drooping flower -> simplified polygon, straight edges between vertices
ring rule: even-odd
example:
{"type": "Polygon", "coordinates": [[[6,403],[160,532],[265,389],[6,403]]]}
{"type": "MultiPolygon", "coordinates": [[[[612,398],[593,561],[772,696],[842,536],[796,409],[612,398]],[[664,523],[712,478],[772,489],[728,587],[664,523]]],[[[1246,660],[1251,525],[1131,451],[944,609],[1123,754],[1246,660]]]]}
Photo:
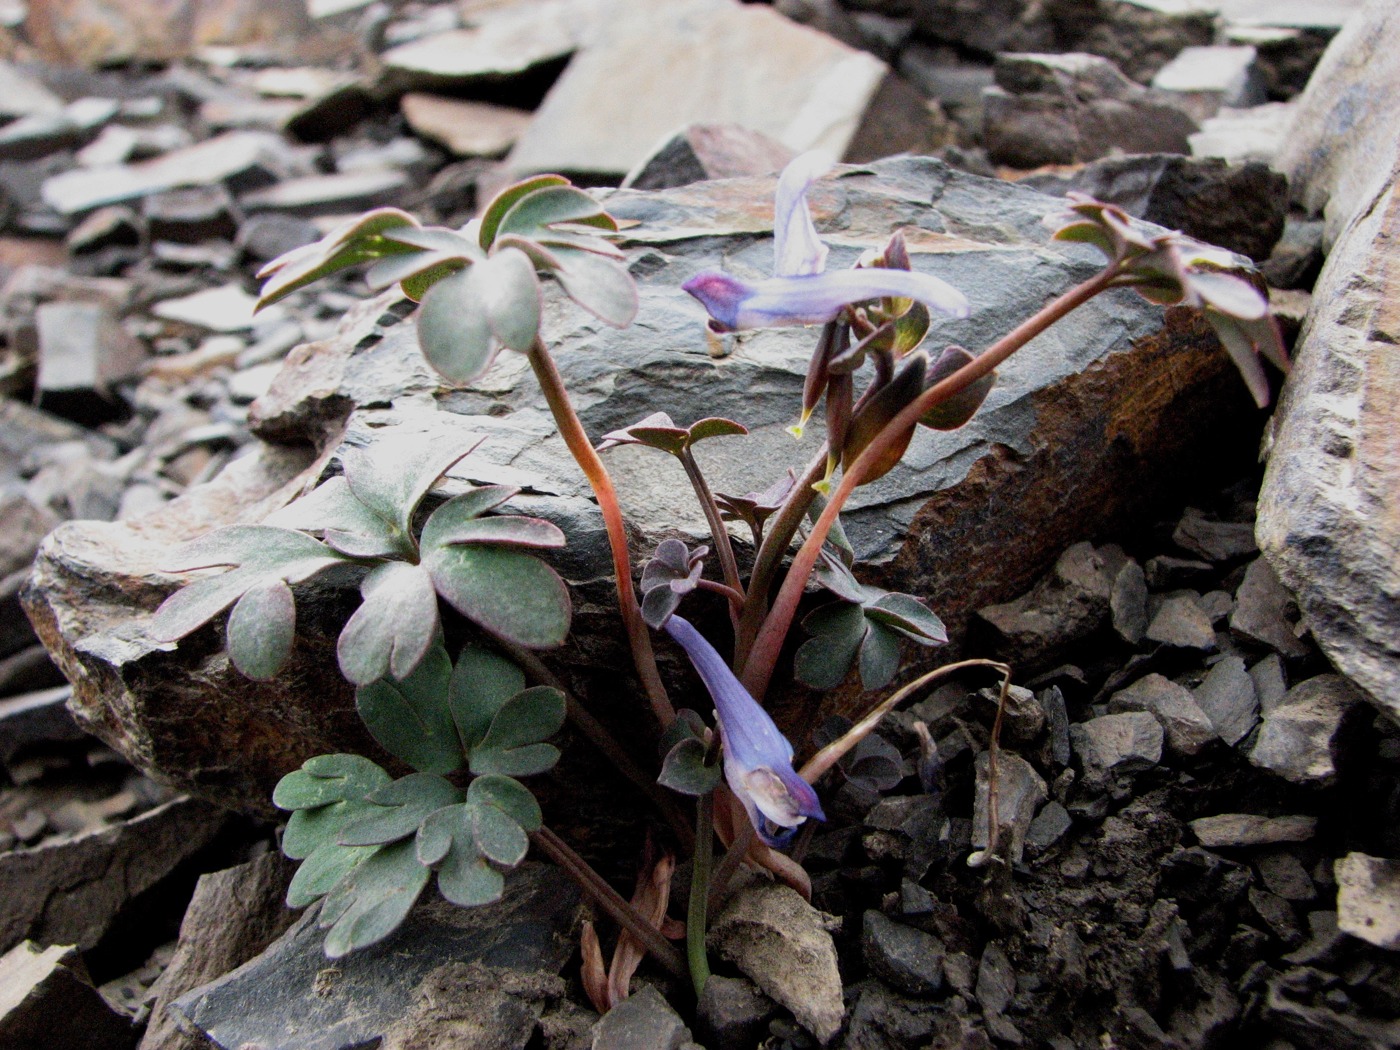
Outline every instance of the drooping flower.
{"type": "Polygon", "coordinates": [[[780,177],[775,197],[774,249],[775,261],[774,277],[749,282],[718,271],[704,271],[681,286],[703,304],[710,315],[713,330],[732,331],[764,327],[821,324],[834,320],[849,304],[884,298],[912,299],[949,316],[965,317],[970,307],[964,294],[936,277],[906,270],[873,268],[823,273],[827,250],[817,234],[806,200],[807,190],[831,166],[820,154],[806,153],[792,160],[780,177]]]}
{"type": "Polygon", "coordinates": [[[672,615],[663,628],[684,649],[714,701],[723,745],[724,773],[729,786],[744,807],[759,836],[770,845],[784,845],[807,818],[826,819],[814,789],[792,767],[793,748],[764,709],[751,696],[710,643],[683,617],[672,615]]]}

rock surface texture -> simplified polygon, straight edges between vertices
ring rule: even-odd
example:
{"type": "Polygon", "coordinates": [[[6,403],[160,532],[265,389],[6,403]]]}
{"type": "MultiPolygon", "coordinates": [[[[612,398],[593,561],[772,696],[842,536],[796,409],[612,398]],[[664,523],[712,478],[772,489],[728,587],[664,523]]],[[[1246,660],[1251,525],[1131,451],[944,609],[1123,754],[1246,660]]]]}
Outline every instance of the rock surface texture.
{"type": "Polygon", "coordinates": [[[1400,435],[1395,407],[1400,401],[1400,265],[1400,168],[1394,151],[1388,159],[1390,174],[1384,191],[1363,203],[1333,248],[1315,290],[1314,307],[1298,346],[1294,370],[1281,398],[1259,507],[1259,544],[1284,585],[1296,595],[1308,627],[1333,664],[1394,718],[1400,718],[1400,435]]]}
{"type": "MultiPolygon", "coordinates": [[[[559,568],[578,585],[607,576],[609,563],[596,510],[556,434],[522,358],[507,353],[473,390],[443,390],[425,369],[404,302],[389,295],[354,308],[334,339],[300,347],[249,414],[266,445],[216,480],[155,515],[119,525],[72,524],[54,533],[41,554],[28,606],[41,635],[74,681],[79,716],[122,751],[179,784],[239,806],[261,806],[276,778],[314,753],[363,748],[372,753],[330,658],[345,605],[333,591],[305,604],[291,671],[273,684],[252,684],[228,667],[217,630],[204,630],[175,649],[144,633],[149,613],[179,581],[160,569],[171,544],[227,521],[258,521],[318,477],[342,436],[363,444],[383,425],[462,428],[487,437],[455,476],[524,487],[513,507],[558,521],[572,539],[559,568]],[[236,693],[240,699],[211,717],[210,697],[236,693]]],[[[1245,417],[1246,394],[1201,321],[1119,291],[1094,301],[1007,363],[983,413],[961,431],[920,431],[903,464],[852,500],[845,524],[860,557],[903,590],[928,596],[956,632],[973,609],[1022,591],[1053,556],[1087,527],[1116,528],[1167,494],[1201,453],[1218,446],[1245,417]]],[[[630,330],[612,331],[563,301],[550,299],[544,326],[589,433],[603,435],[658,409],[688,421],[701,412],[741,419],[752,431],[747,439],[707,442],[697,453],[714,487],[729,492],[757,491],[813,453],[788,436],[814,332],[790,329],[746,333],[727,356],[712,357],[699,309],[677,286],[702,267],[720,265],[744,277],[769,272],[771,179],[706,183],[660,193],[618,192],[607,203],[626,227],[626,247],[641,290],[641,312],[630,330]]],[[[904,228],[917,265],[967,290],[974,307],[969,320],[938,323],[931,343],[985,346],[1037,306],[1095,271],[1084,248],[1051,246],[1042,218],[1059,207],[1052,198],[920,160],[892,160],[823,181],[810,198],[837,268],[904,228]]],[[[670,494],[671,467],[636,447],[607,453],[629,517],[648,535],[704,536],[703,519],[681,517],[670,494]]],[[[574,672],[609,674],[626,663],[611,622],[585,590],[567,660],[574,672]]]]}

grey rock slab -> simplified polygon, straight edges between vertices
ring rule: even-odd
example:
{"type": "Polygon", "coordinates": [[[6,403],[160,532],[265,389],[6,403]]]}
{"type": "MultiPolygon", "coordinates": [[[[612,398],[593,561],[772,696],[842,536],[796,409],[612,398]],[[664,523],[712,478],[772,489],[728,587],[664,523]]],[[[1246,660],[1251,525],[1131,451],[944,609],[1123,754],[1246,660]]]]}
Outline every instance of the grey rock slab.
{"type": "Polygon", "coordinates": [[[1258,52],[1254,47],[1246,45],[1206,45],[1186,47],[1152,77],[1151,87],[1175,94],[1180,105],[1200,123],[1213,116],[1223,107],[1245,108],[1266,102],[1263,84],[1257,70],[1258,52]]]}
{"type": "Polygon", "coordinates": [[[155,239],[195,244],[212,239],[232,239],[238,229],[238,217],[232,196],[222,184],[211,186],[189,187],[151,195],[142,201],[141,213],[148,225],[150,236],[155,239]]]}
{"type": "Polygon", "coordinates": [[[1248,757],[1253,765],[1272,771],[1292,783],[1324,786],[1334,782],[1337,774],[1335,753],[1339,745],[1338,734],[1349,711],[1362,701],[1361,695],[1346,679],[1338,675],[1326,674],[1296,684],[1266,713],[1248,757]]]}
{"type": "MultiPolygon", "coordinates": [[[[1196,508],[1187,508],[1172,535],[1173,542],[1179,547],[1208,561],[1225,562],[1244,557],[1257,551],[1253,522],[1237,522],[1213,520],[1196,508]]],[[[1260,255],[1267,256],[1267,249],[1260,255]]]]}
{"type": "Polygon", "coordinates": [[[1148,592],[1144,570],[1134,559],[1128,559],[1117,572],[1110,593],[1110,611],[1113,628],[1121,639],[1131,645],[1135,645],[1142,640],[1148,625],[1148,592]]]}
{"type": "Polygon", "coordinates": [[[735,965],[767,995],[791,1011],[798,1022],[825,1045],[838,1033],[845,1012],[842,1000],[842,986],[831,931],[840,921],[816,910],[789,886],[769,883],[748,885],[739,890],[714,920],[707,936],[708,948],[735,965]]]}
{"type": "MultiPolygon", "coordinates": [[[[1366,202],[1331,253],[1316,286],[1311,313],[1275,416],[1273,441],[1259,502],[1258,538],[1269,564],[1303,611],[1303,622],[1334,667],[1361,688],[1375,705],[1400,719],[1400,658],[1394,645],[1400,631],[1400,475],[1393,407],[1400,395],[1400,376],[1395,367],[1395,343],[1400,340],[1400,276],[1393,263],[1395,237],[1400,234],[1400,185],[1392,173],[1383,193],[1366,202]]],[[[1399,149],[1391,152],[1390,171],[1395,172],[1399,149]]]]}
{"type": "Polygon", "coordinates": [[[1230,24],[1286,28],[1337,30],[1345,26],[1367,7],[1369,0],[1210,0],[1223,20],[1230,24]]]}
{"type": "Polygon", "coordinates": [[[1383,0],[1371,0],[1331,41],[1299,102],[1297,115],[1276,165],[1288,177],[1294,201],[1313,214],[1322,213],[1326,221],[1326,242],[1330,248],[1359,211],[1374,209],[1374,201],[1391,184],[1400,137],[1400,54],[1390,44],[1400,32],[1400,7],[1383,0]]]}
{"type": "Polygon", "coordinates": [[[1151,591],[1158,592],[1185,588],[1198,587],[1214,579],[1217,574],[1215,568],[1209,562],[1166,555],[1160,555],[1148,559],[1144,567],[1147,585],[1151,591]]]}
{"type": "Polygon", "coordinates": [[[943,965],[945,950],[941,941],[930,933],[894,922],[874,909],[866,911],[862,920],[861,947],[863,957],[870,972],[897,990],[911,996],[926,997],[937,995],[943,987],[943,965]]]}
{"type": "Polygon", "coordinates": [[[463,86],[475,83],[497,84],[572,55],[593,27],[601,5],[590,0],[551,0],[545,3],[505,5],[498,13],[489,13],[468,28],[447,30],[387,49],[378,57],[382,66],[381,89],[388,91],[427,86],[463,86]]]}
{"type": "Polygon", "coordinates": [[[1316,896],[1316,887],[1302,863],[1292,852],[1277,852],[1258,858],[1256,866],[1265,885],[1272,893],[1285,900],[1297,902],[1313,900],[1316,896]]]}
{"type": "Polygon", "coordinates": [[[44,1046],[62,1047],[66,1050],[127,1050],[134,1046],[139,1033],[128,1018],[114,1010],[89,982],[80,952],[71,946],[57,945],[44,947],[26,940],[0,957],[0,1046],[22,1050],[44,1046]]]}
{"type": "Polygon", "coordinates": [[[609,1010],[594,1028],[592,1050],[678,1050],[691,1039],[690,1030],[679,1015],[654,987],[647,986],[609,1010]]]}
{"type": "Polygon", "coordinates": [[[180,797],[120,824],[0,854],[0,884],[6,887],[6,906],[0,914],[0,948],[7,949],[27,937],[46,943],[73,944],[85,951],[98,943],[123,907],[135,896],[155,886],[185,860],[213,839],[225,824],[225,814],[206,803],[180,797]]]}
{"type": "Polygon", "coordinates": [[[1086,779],[1101,780],[1109,774],[1138,771],[1152,767],[1160,761],[1164,739],[1164,730],[1155,716],[1145,712],[1126,712],[1100,716],[1069,727],[1073,748],[1083,767],[1086,779]]]}
{"type": "Polygon", "coordinates": [[[247,211],[276,211],[307,217],[326,215],[349,214],[401,201],[410,184],[407,173],[394,169],[306,176],[284,180],[266,188],[246,193],[239,198],[239,205],[247,211]]]}
{"type": "Polygon", "coordinates": [[[233,188],[250,188],[290,175],[296,170],[278,136],[256,131],[231,131],[189,147],[138,163],[88,169],[73,169],[51,177],[44,182],[42,194],[45,204],[64,215],[74,215],[103,205],[139,199],[147,195],[184,186],[228,184],[233,188]]]}
{"type": "Polygon", "coordinates": [[[506,160],[514,175],[554,170],[600,177],[623,175],[645,159],[662,138],[688,123],[737,123],[767,135],[794,152],[818,148],[837,158],[857,162],[929,145],[930,116],[923,99],[876,58],[788,20],[765,5],[744,5],[731,0],[689,0],[616,17],[606,35],[586,45],[573,59],[536,112],[536,118],[506,160]]]}
{"type": "Polygon", "coordinates": [[[1340,930],[1379,947],[1392,950],[1400,950],[1400,861],[1353,852],[1337,861],[1334,869],[1338,886],[1337,924],[1340,930]]]}
{"type": "Polygon", "coordinates": [[[1000,54],[996,60],[997,85],[984,91],[984,145],[992,161],[1020,168],[1089,161],[1116,151],[1131,153],[1181,153],[1187,150],[1187,137],[1198,129],[1196,122],[1165,95],[1131,82],[1109,59],[1073,51],[1065,54],[1000,54]]]}
{"type": "Polygon", "coordinates": [[[1072,819],[1067,809],[1059,801],[1051,800],[1045,804],[1037,814],[1027,830],[1025,842],[1034,852],[1042,852],[1058,842],[1072,826],[1072,819]]]}
{"type": "Polygon", "coordinates": [[[710,1050],[748,1050],[759,1043],[766,1032],[768,1023],[778,1010],[776,1004],[747,979],[713,975],[707,981],[696,1006],[696,1037],[710,1050]]]}
{"type": "Polygon", "coordinates": [[[691,124],[669,135],[623,179],[622,187],[637,189],[665,189],[713,179],[771,175],[780,172],[793,155],[792,150],[768,136],[738,124],[691,124]]]}
{"type": "Polygon", "coordinates": [[[1277,653],[1273,653],[1251,666],[1249,671],[1255,685],[1256,693],[1259,699],[1261,712],[1264,716],[1268,715],[1287,693],[1288,686],[1282,660],[1277,653]]]}
{"type": "Polygon", "coordinates": [[[1219,158],[1231,163],[1258,163],[1275,167],[1295,119],[1297,104],[1289,102],[1272,102],[1244,109],[1225,107],[1201,123],[1200,130],[1188,136],[1189,154],[1198,158],[1219,158]]]}
{"type": "MultiPolygon", "coordinates": [[[[86,302],[52,302],[38,306],[35,317],[38,337],[39,371],[36,381],[42,406],[66,416],[93,410],[102,411],[93,401],[109,402],[115,385],[134,376],[148,357],[145,345],[125,330],[115,312],[101,304],[86,302]]],[[[87,422],[80,414],[78,421],[87,422]]]]}
{"type": "Polygon", "coordinates": [[[1253,680],[1249,675],[1243,660],[1235,656],[1226,656],[1213,666],[1203,681],[1193,692],[1194,700],[1206,714],[1219,737],[1231,746],[1237,745],[1252,730],[1259,720],[1259,704],[1253,680]]]}
{"type": "Polygon", "coordinates": [[[527,863],[507,877],[506,895],[499,903],[479,908],[459,908],[439,899],[418,906],[390,939],[329,964],[323,953],[324,931],[317,927],[315,907],[260,954],[232,972],[175,1000],[169,1008],[224,1050],[234,1050],[250,1043],[268,1050],[342,1050],[374,1044],[412,1007],[418,984],[444,963],[471,963],[555,976],[572,951],[567,936],[576,918],[579,901],[577,886],[556,868],[527,863]]]}
{"type": "Polygon", "coordinates": [[[18,754],[37,745],[71,742],[83,739],[85,735],[76,724],[65,704],[71,695],[71,686],[63,685],[22,695],[0,699],[0,765],[7,766],[18,754]]]}
{"type": "Polygon", "coordinates": [[[0,572],[7,576],[28,567],[45,536],[60,523],[60,517],[44,503],[34,501],[23,491],[15,489],[0,490],[0,572]]]}
{"type": "MultiPolygon", "coordinates": [[[[339,441],[371,442],[385,425],[458,429],[487,438],[453,477],[522,486],[517,512],[551,517],[571,538],[557,563],[590,613],[576,618],[575,670],[613,675],[629,665],[607,593],[611,562],[597,509],[549,419],[524,357],[506,352],[471,390],[445,389],[420,357],[411,304],[391,292],[347,309],[335,335],[292,349],[269,391],[248,409],[258,441],[220,475],[153,515],[115,525],[67,524],[48,540],[27,605],[41,636],[78,685],[74,707],[109,742],[161,776],[242,807],[264,808],[275,780],[312,754],[371,748],[333,664],[339,595],[303,596],[300,641],[285,680],[250,684],[213,651],[219,628],[178,649],[149,637],[146,618],[179,581],[160,569],[171,545],[232,521],[260,521],[319,476],[339,441]],[[291,687],[305,674],[328,684],[321,696],[291,687]]],[[[1156,515],[1159,503],[1195,480],[1196,464],[1239,436],[1247,394],[1203,322],[1119,290],[1089,304],[1006,363],[982,413],[958,432],[918,432],[903,463],[850,501],[842,518],[870,583],[937,598],[936,611],[961,639],[972,610],[1024,594],[1063,551],[1086,533],[1115,533],[1156,515]],[[1166,390],[1169,396],[1143,403],[1141,389],[1166,390]]],[[[714,489],[736,493],[762,490],[790,467],[802,468],[816,447],[789,436],[815,333],[792,328],[743,333],[725,358],[711,357],[702,311],[678,286],[703,267],[721,266],[751,278],[771,273],[771,179],[739,179],[655,192],[615,191],[606,200],[625,228],[622,244],[640,284],[640,312],[633,328],[614,332],[566,301],[546,282],[545,331],[589,435],[601,435],[661,409],[681,421],[714,414],[743,421],[750,437],[703,442],[696,453],[714,489]]],[[[1041,219],[1062,203],[1017,186],[956,172],[933,160],[897,159],[839,172],[815,185],[810,200],[836,270],[904,228],[915,267],[965,288],[974,305],[970,319],[939,322],[930,338],[979,348],[1016,326],[1030,303],[1043,303],[1097,270],[1084,248],[1051,241],[1041,219]]],[[[683,473],[646,449],[620,448],[606,453],[641,559],[651,553],[640,537],[673,535],[708,543],[703,517],[674,495],[683,473]]],[[[1101,588],[1105,618],[1111,575],[1101,588]]]]}
{"type": "Polygon", "coordinates": [[[43,81],[12,62],[7,61],[0,64],[0,118],[12,121],[31,116],[45,116],[59,113],[64,108],[64,101],[45,85],[43,81]]]}
{"type": "Polygon", "coordinates": [[[296,921],[296,914],[286,907],[283,898],[297,864],[271,852],[245,864],[200,876],[181,924],[179,939],[167,966],[149,990],[154,1001],[139,1050],[197,1050],[208,1043],[182,1029],[168,1009],[172,1000],[229,972],[262,951],[296,921]]]}
{"type": "Polygon", "coordinates": [[[419,135],[441,145],[456,157],[498,157],[509,151],[531,121],[532,115],[527,111],[481,102],[463,100],[420,92],[409,92],[400,99],[400,110],[409,126],[419,135]]]}
{"type": "Polygon", "coordinates": [[[1161,722],[1169,750],[1180,756],[1195,756],[1218,735],[1207,713],[1202,709],[1189,689],[1153,672],[1112,695],[1108,702],[1109,712],[1145,711],[1153,715],[1161,722]]]}
{"type": "Polygon", "coordinates": [[[1010,1004],[1016,988],[1016,974],[1005,952],[998,943],[992,942],[986,946],[979,961],[975,989],[975,996],[978,1003],[990,1015],[1001,1015],[1010,1004]]]}
{"type": "Polygon", "coordinates": [[[1317,817],[1298,815],[1270,817],[1251,814],[1226,813],[1190,821],[1189,826],[1202,846],[1212,849],[1230,847],[1240,848],[1310,841],[1316,831],[1317,817]]]}
{"type": "Polygon", "coordinates": [[[1211,620],[1194,595],[1187,594],[1167,597],[1150,621],[1144,637],[1149,641],[1180,649],[1192,649],[1204,652],[1214,652],[1217,648],[1217,641],[1211,620]]]}
{"type": "Polygon", "coordinates": [[[118,113],[119,105],[115,100],[102,98],[83,98],[72,102],[56,113],[32,115],[20,118],[0,129],[0,160],[33,160],[63,150],[81,147],[96,137],[102,127],[118,113]]]}
{"type": "Polygon", "coordinates": [[[253,326],[256,297],[245,291],[240,284],[233,283],[203,290],[177,298],[158,301],[150,308],[153,315],[164,320],[180,322],[210,331],[226,333],[245,331],[253,326]]]}
{"type": "MultiPolygon", "coordinates": [[[[1029,763],[1014,752],[1002,751],[998,755],[997,772],[997,797],[998,839],[1009,834],[1009,857],[1012,863],[1018,863],[1021,859],[1027,834],[1036,811],[1049,795],[1045,781],[1029,763]]],[[[979,849],[986,849],[990,842],[989,830],[990,824],[990,766],[988,753],[983,751],[976,758],[976,790],[974,806],[972,844],[979,849]]]]}
{"type": "Polygon", "coordinates": [[[1121,207],[1130,214],[1257,259],[1267,259],[1284,231],[1288,209],[1288,190],[1285,178],[1259,163],[1230,164],[1218,158],[1205,159],[1159,153],[1097,159],[1069,175],[1043,174],[1029,176],[1022,181],[1046,192],[1081,192],[1121,207]]]}
{"type": "MultiPolygon", "coordinates": [[[[412,1003],[406,1014],[387,1028],[377,1050],[523,1050],[533,1037],[547,1000],[558,1000],[564,992],[564,983],[556,974],[544,972],[524,972],[508,968],[451,961],[434,968],[414,989],[412,1003]]],[[[665,1022],[663,1017],[652,1017],[659,1027],[665,1022]]],[[[657,1046],[669,1046],[669,1042],[657,1042],[657,1046]]]]}

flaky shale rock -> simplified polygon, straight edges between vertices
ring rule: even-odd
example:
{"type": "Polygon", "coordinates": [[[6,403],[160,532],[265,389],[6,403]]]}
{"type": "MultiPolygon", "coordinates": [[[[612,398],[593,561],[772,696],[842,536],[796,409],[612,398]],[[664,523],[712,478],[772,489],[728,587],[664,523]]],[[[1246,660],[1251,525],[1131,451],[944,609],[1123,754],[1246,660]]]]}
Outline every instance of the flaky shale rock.
{"type": "MultiPolygon", "coordinates": [[[[429,373],[417,349],[410,304],[390,292],[351,311],[335,338],[297,348],[249,418],[265,445],[146,519],[119,523],[72,522],[53,533],[41,550],[27,601],[40,635],[75,684],[73,705],[81,720],[146,770],[227,804],[263,808],[275,780],[313,754],[350,749],[381,756],[360,725],[334,659],[335,637],[356,601],[350,588],[302,587],[298,600],[298,642],[289,668],[270,684],[247,681],[229,667],[219,621],[172,647],[149,637],[149,615],[180,580],[164,571],[172,544],[228,521],[259,521],[321,475],[339,442],[369,443],[383,426],[465,429],[486,439],[453,473],[454,480],[521,486],[509,509],[554,520],[569,534],[570,546],[555,563],[573,587],[575,628],[564,649],[543,655],[605,719],[642,742],[639,693],[618,671],[631,666],[612,605],[609,558],[597,506],[554,429],[524,358],[507,352],[471,390],[447,390],[429,373]]],[[[1258,423],[1247,393],[1204,323],[1188,311],[1156,308],[1128,291],[1114,291],[1076,312],[1006,363],[982,413],[958,432],[919,431],[902,465],[854,497],[843,517],[868,581],[926,597],[958,638],[972,610],[1023,593],[1065,547],[1084,536],[1122,528],[1216,466],[1235,471],[1231,450],[1251,459],[1258,423]]],[[[705,182],[662,192],[620,191],[607,197],[640,289],[641,312],[627,331],[609,329],[550,291],[543,328],[588,432],[595,438],[659,410],[684,423],[715,414],[746,423],[750,436],[703,442],[695,452],[714,489],[737,494],[760,490],[816,453],[816,442],[790,437],[815,329],[755,331],[712,344],[700,308],[678,286],[707,266],[752,279],[772,272],[772,178],[705,182]]],[[[816,185],[809,199],[837,270],[904,228],[916,267],[963,288],[973,303],[969,319],[936,321],[926,344],[936,352],[951,342],[979,350],[1099,267],[1091,249],[1052,242],[1042,220],[1063,202],[1007,183],[970,176],[928,159],[896,159],[839,171],[816,185]]],[[[647,448],[621,447],[607,453],[641,559],[665,535],[709,542],[679,465],[647,448]]],[[[699,706],[694,679],[659,645],[678,702],[699,706]]],[[[579,789],[564,817],[586,821],[588,791],[579,789]]],[[[575,787],[568,764],[585,749],[570,748],[556,777],[575,787]]],[[[807,716],[776,696],[780,718],[807,716]]]]}
{"type": "Polygon", "coordinates": [[[1392,156],[1392,172],[1386,189],[1361,207],[1336,243],[1315,288],[1313,306],[1299,342],[1295,365],[1281,400],[1259,506],[1257,533],[1261,548],[1283,584],[1296,595],[1306,625],[1332,663],[1394,719],[1400,719],[1400,461],[1400,433],[1396,407],[1400,402],[1400,162],[1392,156]]]}

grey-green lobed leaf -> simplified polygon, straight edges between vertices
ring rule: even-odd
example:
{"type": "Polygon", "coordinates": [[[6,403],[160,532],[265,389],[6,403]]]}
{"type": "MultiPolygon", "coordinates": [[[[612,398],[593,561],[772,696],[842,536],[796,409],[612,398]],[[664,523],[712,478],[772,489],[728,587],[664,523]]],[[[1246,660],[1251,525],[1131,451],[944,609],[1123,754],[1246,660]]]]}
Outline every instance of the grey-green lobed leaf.
{"type": "Polygon", "coordinates": [[[471,748],[469,767],[478,776],[492,773],[507,776],[522,776],[542,772],[552,767],[559,758],[558,748],[541,742],[559,730],[566,716],[563,695],[549,687],[534,687],[517,694],[500,707],[483,739],[471,748]]]}
{"type": "Polygon", "coordinates": [[[398,681],[408,678],[423,659],[439,630],[437,599],[430,577],[421,566],[400,562],[391,562],[374,567],[361,583],[363,602],[343,628],[337,644],[338,661],[343,676],[354,685],[366,685],[390,674],[398,681]]]}
{"type": "Polygon", "coordinates": [[[328,545],[351,557],[364,558],[403,556],[412,552],[412,540],[396,529],[393,523],[375,513],[355,496],[343,474],[325,480],[309,493],[270,515],[263,524],[321,534],[328,545]]]}
{"type": "Polygon", "coordinates": [[[340,845],[377,845],[397,841],[414,835],[428,815],[441,808],[462,802],[465,798],[461,791],[441,777],[424,773],[413,773],[381,788],[369,795],[366,800],[372,804],[372,809],[346,824],[340,835],[340,845]]]}
{"type": "Polygon", "coordinates": [[[463,648],[453,669],[448,691],[449,703],[461,739],[468,748],[476,746],[485,735],[500,708],[512,697],[525,689],[526,681],[523,673],[513,662],[494,652],[477,646],[468,645],[463,648]]]}
{"type": "Polygon", "coordinates": [[[348,484],[354,496],[378,516],[393,524],[398,533],[407,536],[414,513],[422,499],[451,467],[472,452],[482,440],[477,434],[436,430],[430,437],[420,432],[388,429],[378,434],[368,448],[346,448],[340,454],[348,484]]]}
{"type": "Polygon", "coordinates": [[[337,884],[376,851],[380,847],[346,847],[333,842],[327,842],[320,845],[307,855],[290,882],[286,897],[287,906],[291,908],[303,908],[330,892],[337,884]]]}
{"type": "Polygon", "coordinates": [[[683,794],[694,796],[703,795],[716,788],[722,773],[719,763],[707,765],[705,761],[707,747],[703,741],[694,737],[688,737],[677,742],[666,755],[658,781],[660,785],[683,794]]]}
{"type": "Polygon", "coordinates": [[[445,544],[424,550],[423,562],[438,593],[463,615],[489,631],[528,648],[549,648],[562,644],[568,633],[572,608],[567,588],[554,570],[536,558],[499,544],[445,544]]]}
{"type": "Polygon", "coordinates": [[[411,840],[380,848],[343,877],[327,896],[322,908],[320,924],[329,927],[324,949],[330,959],[340,958],[352,951],[376,943],[389,935],[402,923],[428,881],[431,872],[417,861],[411,840]]]}
{"type": "Polygon", "coordinates": [[[341,270],[386,256],[414,251],[410,246],[388,239],[384,233],[399,227],[417,227],[417,220],[407,213],[395,208],[379,208],[346,223],[317,242],[290,251],[269,262],[256,276],[266,281],[257,303],[258,309],[277,301],[294,291],[341,270]]]}
{"type": "Polygon", "coordinates": [[[449,698],[451,662],[441,644],[431,644],[411,674],[401,681],[385,678],[361,686],[356,693],[357,710],[369,731],[385,749],[423,773],[446,774],[460,768],[463,762],[462,746],[454,722],[449,698]]]}
{"type": "Polygon", "coordinates": [[[353,754],[327,754],[308,759],[301,768],[284,776],[273,791],[273,804],[282,810],[297,810],[318,807],[349,799],[358,800],[389,783],[391,779],[383,769],[369,759],[353,754]]]}
{"type": "Polygon", "coordinates": [[[491,365],[498,347],[485,310],[477,265],[445,276],[424,293],[418,317],[418,335],[420,347],[430,365],[450,383],[461,386],[469,384],[482,375],[491,365]]]}
{"type": "Polygon", "coordinates": [[[813,688],[830,689],[839,685],[844,679],[865,638],[868,625],[861,606],[853,603],[837,602],[819,608],[804,619],[803,627],[814,636],[800,646],[795,657],[794,671],[799,680],[813,688]]]}
{"type": "Polygon", "coordinates": [[[245,591],[233,607],[227,624],[227,648],[231,662],[240,673],[253,680],[266,681],[276,676],[290,656],[294,640],[296,620],[295,600],[290,588],[283,579],[272,577],[261,580],[245,591]]]}

